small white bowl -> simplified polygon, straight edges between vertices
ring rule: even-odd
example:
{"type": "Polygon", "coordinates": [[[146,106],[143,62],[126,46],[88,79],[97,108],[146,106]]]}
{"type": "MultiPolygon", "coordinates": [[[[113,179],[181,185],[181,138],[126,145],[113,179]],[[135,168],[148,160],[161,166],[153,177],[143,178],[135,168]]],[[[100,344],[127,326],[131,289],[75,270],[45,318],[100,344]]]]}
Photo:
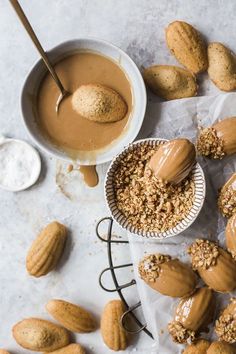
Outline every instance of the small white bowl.
{"type": "MultiPolygon", "coordinates": [[[[99,164],[109,161],[121,151],[124,147],[135,139],[141,127],[144,117],[146,109],[146,90],[142,76],[136,65],[127,54],[117,47],[106,41],[90,38],[84,38],[80,39],[76,39],[65,42],[51,49],[47,54],[54,65],[61,58],[80,50],[88,50],[105,56],[116,62],[122,68],[129,80],[131,85],[133,102],[133,108],[128,123],[120,137],[111,144],[101,150],[96,151],[96,161],[94,161],[94,152],[91,152],[93,159],[89,158],[89,153],[79,155],[77,162],[82,165],[99,164]]],[[[21,97],[21,106],[24,124],[34,142],[43,150],[58,158],[66,160],[72,160],[67,154],[55,146],[47,139],[43,135],[38,128],[36,120],[36,109],[35,98],[41,81],[46,72],[45,64],[39,59],[29,73],[23,86],[21,97]]]]}
{"type": "MultiPolygon", "coordinates": [[[[36,183],[39,177],[41,170],[41,161],[40,156],[38,152],[33,146],[22,140],[16,139],[6,138],[1,136],[0,139],[0,149],[6,144],[14,144],[18,149],[23,146],[24,152],[28,151],[29,154],[30,152],[31,158],[31,162],[33,159],[34,163],[31,167],[31,174],[29,178],[25,179],[23,183],[19,186],[12,184],[13,185],[8,185],[1,183],[0,184],[0,188],[4,189],[5,190],[15,192],[22,191],[29,188],[30,187],[36,183]]],[[[24,160],[24,155],[23,153],[22,160],[24,160]]],[[[3,172],[2,170],[0,173],[3,172]]]]}
{"type": "Polygon", "coordinates": [[[134,234],[149,238],[164,239],[164,238],[176,236],[185,230],[194,222],[198,215],[204,203],[206,190],[204,173],[200,165],[197,162],[193,169],[193,177],[195,189],[195,197],[192,208],[187,216],[179,223],[175,227],[170,229],[165,232],[149,232],[136,229],[133,225],[130,225],[123,213],[118,209],[116,203],[115,199],[115,195],[113,185],[113,177],[118,165],[122,159],[128,152],[132,152],[137,145],[148,145],[151,147],[155,147],[164,143],[168,140],[165,139],[154,139],[145,139],[139,140],[131,144],[127,147],[119,154],[114,158],[107,172],[105,182],[105,197],[107,205],[110,211],[111,215],[118,224],[123,228],[134,234]]]}

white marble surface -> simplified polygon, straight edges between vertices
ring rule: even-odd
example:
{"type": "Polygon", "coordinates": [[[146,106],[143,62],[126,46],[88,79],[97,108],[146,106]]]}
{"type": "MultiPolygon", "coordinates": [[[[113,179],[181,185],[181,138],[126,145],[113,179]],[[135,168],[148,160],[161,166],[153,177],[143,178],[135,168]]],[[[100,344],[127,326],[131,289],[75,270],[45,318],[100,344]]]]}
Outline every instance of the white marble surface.
{"type": "MultiPolygon", "coordinates": [[[[56,166],[59,162],[41,153],[44,165],[44,170],[39,183],[28,191],[18,193],[0,192],[0,316],[1,320],[0,333],[0,347],[8,348],[12,353],[24,353],[13,341],[11,334],[11,326],[23,317],[34,316],[49,318],[45,310],[45,304],[50,298],[57,297],[65,298],[89,307],[98,317],[106,301],[115,296],[103,292],[98,285],[98,272],[107,265],[105,246],[96,240],[94,229],[97,220],[101,217],[107,215],[103,197],[103,178],[107,165],[99,166],[100,184],[96,189],[87,189],[78,175],[74,176],[76,186],[73,200],[66,198],[60,191],[55,183],[56,166]],[[57,219],[69,226],[71,233],[63,261],[57,271],[42,279],[32,279],[26,274],[25,265],[26,251],[40,228],[52,219],[57,219]]],[[[176,19],[183,19],[197,26],[209,40],[222,41],[236,51],[234,34],[236,30],[235,14],[236,4],[234,0],[168,0],[159,1],[153,0],[39,0],[21,0],[22,4],[45,48],[48,49],[60,42],[71,38],[89,35],[109,40],[129,53],[139,66],[153,63],[175,63],[174,58],[169,55],[164,38],[164,27],[170,22],[176,19]]],[[[19,101],[21,86],[30,67],[38,56],[7,0],[0,0],[0,132],[9,136],[30,140],[22,125],[19,101]]],[[[79,335],[77,339],[88,348],[88,353],[106,354],[111,352],[103,344],[98,331],[92,334],[79,335]]],[[[152,341],[142,334],[125,353],[157,353],[152,341]]],[[[199,78],[203,83],[201,92],[205,94],[213,94],[219,91],[203,76],[199,78]]],[[[117,258],[128,259],[128,249],[118,245],[115,250],[117,258]]]]}

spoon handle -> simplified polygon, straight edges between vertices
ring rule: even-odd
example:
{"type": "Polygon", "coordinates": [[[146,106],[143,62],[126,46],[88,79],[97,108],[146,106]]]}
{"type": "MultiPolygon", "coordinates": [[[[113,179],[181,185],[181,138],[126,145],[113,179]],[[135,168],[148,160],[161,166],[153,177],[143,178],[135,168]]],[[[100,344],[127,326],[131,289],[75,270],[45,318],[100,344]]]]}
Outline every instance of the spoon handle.
{"type": "Polygon", "coordinates": [[[17,14],[23,25],[30,37],[41,56],[43,60],[51,74],[62,94],[63,95],[66,91],[63,86],[57,75],[57,74],[50,62],[46,54],[37,37],[24,12],[19,3],[17,0],[9,0],[17,14]]]}

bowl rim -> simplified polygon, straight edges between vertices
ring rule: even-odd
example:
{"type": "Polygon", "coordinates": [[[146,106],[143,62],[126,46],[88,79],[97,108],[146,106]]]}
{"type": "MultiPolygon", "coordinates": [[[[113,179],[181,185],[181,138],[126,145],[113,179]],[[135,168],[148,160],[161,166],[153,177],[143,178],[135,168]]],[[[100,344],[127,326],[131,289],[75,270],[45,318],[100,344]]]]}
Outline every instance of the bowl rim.
{"type": "MultiPolygon", "coordinates": [[[[121,55],[131,64],[136,76],[139,81],[139,89],[141,93],[143,102],[142,106],[142,110],[138,113],[141,118],[138,121],[135,129],[130,130],[130,136],[128,140],[130,142],[124,141],[122,145],[118,148],[119,144],[121,141],[118,137],[113,146],[117,146],[117,150],[122,151],[125,145],[123,144],[129,144],[133,142],[137,136],[142,126],[145,116],[147,104],[147,96],[146,87],[141,73],[138,67],[131,57],[124,51],[119,47],[108,41],[91,36],[87,36],[85,37],[79,37],[70,39],[62,42],[56,45],[48,50],[46,50],[46,54],[49,54],[57,50],[66,46],[71,43],[72,44],[76,42],[97,42],[98,44],[102,44],[111,48],[116,51],[121,55]]],[[[68,155],[63,155],[59,148],[51,144],[56,150],[51,149],[41,142],[37,135],[32,132],[28,125],[27,119],[25,118],[24,109],[25,92],[27,83],[30,75],[39,63],[43,60],[39,57],[31,66],[29,70],[24,79],[20,92],[20,99],[21,117],[24,126],[28,134],[35,144],[43,151],[53,157],[66,161],[70,161],[73,159],[68,155]]],[[[90,165],[95,163],[97,165],[109,162],[114,158],[114,153],[113,156],[100,158],[93,161],[86,161],[81,164],[85,165],[90,165]]],[[[131,81],[127,71],[125,71],[123,67],[121,67],[130,80],[132,87],[132,81],[131,81]]],[[[108,151],[110,145],[104,146],[104,151],[108,151]]],[[[103,54],[112,60],[114,60],[108,54],[103,54]]],[[[77,158],[76,162],[80,163],[80,158],[77,158]]],[[[128,125],[127,132],[130,128],[128,125]]],[[[95,54],[97,49],[94,49],[95,54]]],[[[98,152],[97,157],[100,153],[98,152]]]]}
{"type": "MultiPolygon", "coordinates": [[[[190,217],[190,221],[186,223],[186,219],[192,213],[195,201],[194,199],[193,205],[188,214],[186,218],[185,218],[174,227],[164,232],[153,232],[137,231],[129,230],[132,228],[127,221],[121,222],[113,212],[108,199],[109,188],[108,184],[112,182],[112,170],[116,162],[120,159],[121,155],[127,151],[135,145],[144,143],[157,142],[162,143],[167,142],[171,139],[157,138],[146,138],[144,139],[140,139],[134,142],[129,144],[115,157],[113,159],[107,171],[104,182],[104,194],[106,205],[112,217],[117,224],[123,229],[136,236],[141,236],[145,238],[154,239],[159,239],[159,240],[167,238],[174,237],[187,230],[197,218],[203,206],[205,200],[206,192],[206,182],[204,173],[202,168],[197,161],[193,168],[195,173],[199,174],[201,178],[201,184],[202,188],[196,188],[196,180],[194,184],[195,186],[195,191],[201,191],[201,199],[198,204],[198,208],[193,217],[190,217]],[[181,230],[175,232],[176,227],[181,227],[181,230]]],[[[111,185],[109,189],[112,189],[111,185]]],[[[125,220],[125,217],[122,218],[125,220]]]]}
{"type": "Polygon", "coordinates": [[[3,137],[3,138],[0,142],[0,146],[7,143],[14,143],[20,144],[26,147],[26,149],[30,150],[34,159],[35,159],[36,163],[33,178],[29,179],[28,180],[25,184],[20,187],[8,187],[0,183],[0,188],[1,188],[7,191],[16,192],[24,191],[34,185],[38,180],[41,173],[42,167],[42,163],[39,152],[37,151],[35,147],[26,141],[20,139],[7,137],[3,137]]]}

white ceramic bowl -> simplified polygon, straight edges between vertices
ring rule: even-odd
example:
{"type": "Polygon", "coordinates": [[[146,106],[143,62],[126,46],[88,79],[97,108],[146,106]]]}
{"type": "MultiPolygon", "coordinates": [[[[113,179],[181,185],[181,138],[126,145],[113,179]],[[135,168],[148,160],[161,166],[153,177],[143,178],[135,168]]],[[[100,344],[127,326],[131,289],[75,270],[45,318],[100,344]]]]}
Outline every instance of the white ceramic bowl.
{"type": "MultiPolygon", "coordinates": [[[[96,153],[96,163],[99,164],[109,161],[123,149],[126,145],[134,140],[140,129],[144,118],[146,107],[146,91],[142,76],[136,65],[127,54],[117,47],[105,41],[89,38],[82,38],[68,41],[56,46],[47,53],[50,59],[53,64],[66,55],[81,50],[87,50],[99,53],[111,59],[119,64],[127,76],[131,84],[133,100],[133,109],[130,118],[124,131],[118,139],[110,145],[96,153]]],[[[46,71],[45,66],[40,58],[29,73],[23,86],[21,97],[21,104],[23,119],[26,127],[31,137],[40,148],[58,158],[66,160],[70,160],[66,153],[55,146],[41,134],[36,122],[36,109],[34,99],[36,96],[39,85],[46,71]]],[[[87,155],[78,157],[77,163],[87,165],[91,164],[91,158],[87,155]]]]}
{"type": "Polygon", "coordinates": [[[175,236],[179,234],[185,230],[194,222],[198,215],[203,205],[205,198],[205,179],[203,171],[200,165],[197,162],[193,169],[193,177],[195,189],[195,196],[194,200],[193,205],[188,215],[179,223],[173,228],[165,232],[148,232],[136,229],[134,226],[130,225],[123,213],[118,209],[116,203],[114,190],[113,185],[113,177],[116,171],[117,167],[124,156],[128,153],[133,151],[137,145],[148,145],[151,147],[155,147],[168,141],[164,139],[143,139],[135,142],[127,147],[119,154],[114,158],[107,172],[105,182],[105,197],[107,205],[110,211],[111,215],[118,224],[123,228],[134,234],[150,238],[163,239],[169,237],[175,236]]]}

